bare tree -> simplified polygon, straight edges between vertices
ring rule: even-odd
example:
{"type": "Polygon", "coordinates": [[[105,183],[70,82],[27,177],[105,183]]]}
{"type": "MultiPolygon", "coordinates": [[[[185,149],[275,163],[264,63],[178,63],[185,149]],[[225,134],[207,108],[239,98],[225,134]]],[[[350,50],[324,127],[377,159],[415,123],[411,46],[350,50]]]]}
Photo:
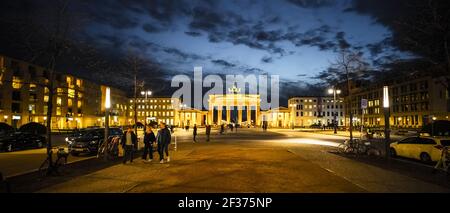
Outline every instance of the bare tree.
{"type": "MultiPolygon", "coordinates": [[[[347,49],[342,49],[338,54],[334,61],[331,64],[331,69],[334,74],[338,77],[343,77],[346,83],[346,91],[349,102],[348,108],[349,116],[349,124],[350,140],[353,141],[353,115],[352,102],[353,100],[351,88],[351,80],[356,80],[356,77],[364,74],[367,69],[367,65],[362,58],[362,53],[358,52],[353,52],[347,49]]],[[[341,82],[340,80],[336,82],[341,82]]]]}
{"type": "MultiPolygon", "coordinates": [[[[408,11],[414,11],[406,17],[401,18],[395,22],[395,39],[395,43],[403,50],[410,51],[422,57],[430,63],[436,68],[431,70],[434,75],[439,76],[443,75],[448,76],[450,75],[450,6],[446,0],[426,0],[424,1],[414,1],[408,4],[408,11]]],[[[450,78],[446,76],[446,82],[443,82],[448,89],[450,86],[450,78]]]]}
{"type": "Polygon", "coordinates": [[[52,117],[54,97],[58,87],[55,70],[60,65],[63,58],[67,56],[76,45],[72,37],[77,27],[79,27],[77,20],[81,20],[77,17],[75,17],[70,7],[71,5],[69,0],[54,0],[43,2],[26,2],[31,9],[26,10],[26,13],[18,15],[19,17],[1,21],[7,22],[15,29],[18,36],[14,41],[17,42],[17,48],[22,49],[24,54],[24,58],[33,63],[39,64],[45,68],[46,72],[46,76],[42,76],[49,80],[40,85],[48,89],[48,97],[46,117],[47,139],[47,157],[49,161],[48,173],[53,172],[52,155],[51,153],[52,145],[51,131],[52,127],[52,117]]]}
{"type": "Polygon", "coordinates": [[[133,93],[134,101],[133,99],[134,120],[134,129],[136,133],[137,131],[137,125],[138,121],[137,114],[137,100],[138,90],[141,90],[144,86],[144,82],[143,80],[139,81],[138,77],[143,68],[146,64],[147,62],[137,54],[129,51],[128,55],[126,57],[124,65],[125,65],[124,70],[128,71],[130,77],[133,78],[133,93]]]}

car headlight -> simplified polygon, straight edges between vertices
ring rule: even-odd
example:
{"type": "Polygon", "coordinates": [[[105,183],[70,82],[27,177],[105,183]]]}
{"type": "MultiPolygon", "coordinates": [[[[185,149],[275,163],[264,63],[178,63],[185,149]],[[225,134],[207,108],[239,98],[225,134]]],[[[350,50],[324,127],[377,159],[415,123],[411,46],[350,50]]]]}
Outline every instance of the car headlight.
{"type": "Polygon", "coordinates": [[[65,139],[66,142],[69,142],[69,138],[67,136],[65,139]]]}
{"type": "Polygon", "coordinates": [[[91,141],[90,144],[97,144],[97,141],[91,141]]]}

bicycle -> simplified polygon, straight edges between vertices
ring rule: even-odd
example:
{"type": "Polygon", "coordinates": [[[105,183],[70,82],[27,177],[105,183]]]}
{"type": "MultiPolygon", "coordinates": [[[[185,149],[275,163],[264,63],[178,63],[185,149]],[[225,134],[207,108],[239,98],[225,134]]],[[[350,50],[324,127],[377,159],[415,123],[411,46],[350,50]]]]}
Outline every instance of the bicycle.
{"type": "Polygon", "coordinates": [[[344,143],[338,145],[338,150],[340,153],[349,154],[366,154],[368,150],[368,146],[370,145],[370,142],[365,142],[358,139],[353,139],[353,141],[347,140],[344,141],[344,143]]]}
{"type": "Polygon", "coordinates": [[[69,153],[65,151],[65,147],[56,147],[58,148],[53,148],[51,149],[49,154],[53,156],[53,150],[57,150],[56,155],[57,153],[57,157],[55,162],[52,161],[49,156],[46,159],[40,166],[38,170],[39,175],[41,178],[44,177],[48,176],[52,174],[57,174],[59,175],[65,173],[65,168],[67,164],[67,161],[69,153]]]}
{"type": "Polygon", "coordinates": [[[110,136],[106,142],[101,143],[98,149],[97,158],[102,158],[110,160],[118,157],[118,147],[120,144],[120,136],[110,136]]]}

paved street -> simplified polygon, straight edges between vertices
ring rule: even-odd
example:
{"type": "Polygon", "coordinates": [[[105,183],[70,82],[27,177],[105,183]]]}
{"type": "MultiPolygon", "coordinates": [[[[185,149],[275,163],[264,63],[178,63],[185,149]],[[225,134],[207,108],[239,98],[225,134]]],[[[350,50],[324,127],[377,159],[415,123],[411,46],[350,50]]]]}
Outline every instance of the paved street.
{"type": "MultiPolygon", "coordinates": [[[[0,153],[0,170],[5,177],[17,175],[32,171],[37,170],[41,164],[46,158],[46,148],[42,148],[40,149],[32,149],[19,151],[9,152],[4,152],[0,153]]],[[[54,147],[57,146],[67,147],[64,140],[65,135],[52,135],[52,142],[54,147]]],[[[70,156],[68,160],[70,162],[74,162],[87,159],[93,156],[81,156],[75,158],[70,156]]]]}
{"type": "Polygon", "coordinates": [[[191,132],[177,131],[178,150],[171,152],[171,162],[160,165],[158,161],[147,163],[137,160],[132,164],[123,165],[118,163],[87,172],[79,172],[83,169],[73,170],[70,177],[57,177],[49,178],[47,183],[43,183],[44,187],[39,188],[38,192],[450,192],[448,186],[444,183],[429,181],[423,178],[373,164],[366,163],[339,155],[335,153],[335,146],[344,139],[343,137],[301,132],[288,130],[271,130],[264,132],[258,129],[239,129],[237,133],[228,133],[224,135],[219,135],[214,131],[211,142],[206,143],[201,131],[197,143],[191,143],[191,132]]]}

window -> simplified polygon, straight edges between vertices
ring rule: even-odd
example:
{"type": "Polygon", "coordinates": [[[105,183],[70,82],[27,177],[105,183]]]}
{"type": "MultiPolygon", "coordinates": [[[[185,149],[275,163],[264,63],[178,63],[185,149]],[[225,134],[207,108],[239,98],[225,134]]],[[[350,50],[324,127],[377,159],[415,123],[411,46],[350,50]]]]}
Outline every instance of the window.
{"type": "Polygon", "coordinates": [[[75,90],[73,89],[68,89],[68,97],[70,98],[74,98],[75,96],[75,90]]]}
{"type": "Polygon", "coordinates": [[[450,146],[450,140],[442,140],[440,141],[442,146],[450,146]]]}
{"type": "Polygon", "coordinates": [[[83,86],[82,85],[82,80],[78,79],[76,81],[76,85],[79,87],[83,86]]]}
{"type": "Polygon", "coordinates": [[[29,112],[32,114],[36,114],[36,109],[35,111],[36,108],[34,104],[30,104],[28,107],[29,112]]]}
{"type": "Polygon", "coordinates": [[[44,97],[44,102],[48,102],[49,101],[49,97],[50,96],[46,95],[44,97]]]}
{"type": "Polygon", "coordinates": [[[22,81],[19,77],[15,76],[13,76],[12,87],[15,89],[20,89],[22,86],[22,81]]]}
{"type": "Polygon", "coordinates": [[[82,107],[82,101],[78,101],[77,103],[77,107],[80,108],[82,107]]]}
{"type": "Polygon", "coordinates": [[[21,110],[20,103],[12,103],[11,106],[11,111],[14,113],[21,113],[21,110]]]}
{"type": "Polygon", "coordinates": [[[21,92],[19,91],[14,90],[12,93],[12,100],[15,101],[21,101],[21,92]]]}
{"type": "Polygon", "coordinates": [[[62,95],[64,91],[63,88],[57,88],[57,93],[58,95],[62,95]]]}
{"type": "Polygon", "coordinates": [[[68,107],[72,107],[73,105],[73,99],[69,98],[68,101],[68,107]]]}
{"type": "Polygon", "coordinates": [[[423,144],[436,144],[436,143],[433,139],[427,138],[420,138],[420,142],[418,143],[423,144]]]}
{"type": "Polygon", "coordinates": [[[397,143],[399,144],[415,144],[417,141],[417,137],[409,137],[411,138],[407,138],[402,140],[397,143]]]}
{"type": "Polygon", "coordinates": [[[63,105],[62,104],[62,100],[61,97],[57,97],[56,105],[57,104],[59,106],[63,105]]]}
{"type": "Polygon", "coordinates": [[[61,107],[57,107],[56,110],[56,115],[61,115],[62,114],[61,107]]]}

